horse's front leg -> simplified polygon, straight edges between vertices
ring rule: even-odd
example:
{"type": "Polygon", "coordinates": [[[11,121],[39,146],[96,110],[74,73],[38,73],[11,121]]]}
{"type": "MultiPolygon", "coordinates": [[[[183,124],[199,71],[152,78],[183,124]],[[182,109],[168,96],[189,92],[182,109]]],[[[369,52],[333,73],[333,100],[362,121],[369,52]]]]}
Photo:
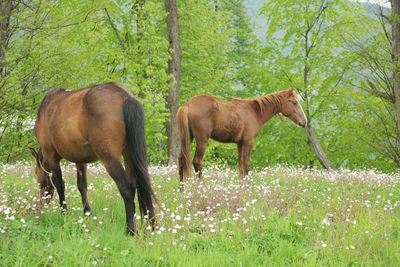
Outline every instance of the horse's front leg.
{"type": "Polygon", "coordinates": [[[65,186],[64,181],[62,177],[62,172],[60,166],[60,160],[54,159],[48,161],[52,174],[50,178],[49,176],[50,182],[56,189],[59,196],[60,204],[60,205],[62,212],[65,212],[66,208],[65,195],[65,186]]]}
{"type": "Polygon", "coordinates": [[[250,159],[252,151],[252,149],[254,145],[254,141],[250,141],[252,142],[247,142],[243,143],[241,151],[242,153],[242,167],[241,178],[242,178],[248,175],[250,167],[250,159]]]}
{"type": "Polygon", "coordinates": [[[76,165],[77,173],[77,183],[79,191],[81,195],[82,203],[84,210],[84,215],[89,216],[91,213],[91,209],[88,202],[87,195],[87,174],[86,176],[87,170],[87,164],[81,164],[77,163],[76,165]]]}
{"type": "Polygon", "coordinates": [[[239,178],[243,178],[244,177],[243,170],[244,172],[243,161],[243,145],[240,141],[240,143],[237,143],[238,159],[239,176],[239,178]]]}

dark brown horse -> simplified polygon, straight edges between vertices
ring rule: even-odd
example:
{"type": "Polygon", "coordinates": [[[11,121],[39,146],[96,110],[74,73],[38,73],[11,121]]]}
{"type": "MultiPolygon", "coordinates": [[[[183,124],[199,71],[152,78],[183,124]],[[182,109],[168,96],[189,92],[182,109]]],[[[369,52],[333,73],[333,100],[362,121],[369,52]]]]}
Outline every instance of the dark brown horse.
{"type": "Polygon", "coordinates": [[[255,98],[243,99],[235,98],[231,101],[222,100],[215,97],[204,95],[198,95],[192,98],[179,108],[176,118],[181,146],[181,150],[178,157],[179,185],[185,176],[187,177],[191,175],[190,161],[190,147],[194,137],[197,144],[193,163],[196,172],[201,179],[202,173],[202,161],[209,138],[221,142],[237,144],[239,169],[239,176],[242,178],[248,174],[250,165],[250,157],[254,141],[260,130],[262,125],[268,121],[271,117],[280,113],[291,119],[297,125],[304,128],[307,122],[306,118],[293,87],[291,89],[255,98]]]}
{"type": "Polygon", "coordinates": [[[124,201],[126,214],[126,220],[128,231],[133,234],[135,230],[134,216],[135,212],[134,198],[137,188],[139,205],[142,215],[148,214],[153,230],[155,222],[153,203],[151,198],[155,196],[150,183],[147,165],[147,152],[145,140],[144,117],[143,107],[125,87],[115,82],[108,83],[72,91],[59,88],[51,90],[42,101],[38,111],[34,132],[40,145],[38,153],[31,149],[37,163],[36,171],[41,197],[50,201],[56,187],[62,210],[66,209],[64,192],[65,188],[59,161],[63,158],[69,161],[76,163],[77,171],[78,188],[81,194],[85,214],[91,213],[87,197],[86,163],[101,160],[109,174],[115,181],[124,201]],[[125,170],[121,162],[121,154],[124,158],[125,170]]]}

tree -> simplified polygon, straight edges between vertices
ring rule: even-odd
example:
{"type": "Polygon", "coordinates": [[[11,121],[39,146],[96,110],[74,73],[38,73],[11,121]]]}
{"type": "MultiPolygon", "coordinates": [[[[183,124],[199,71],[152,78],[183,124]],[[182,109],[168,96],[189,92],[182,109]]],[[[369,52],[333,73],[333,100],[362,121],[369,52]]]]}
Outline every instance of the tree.
{"type": "MultiPolygon", "coordinates": [[[[400,145],[400,75],[399,71],[400,71],[399,65],[400,61],[399,62],[400,52],[400,0],[391,0],[392,13],[391,14],[392,38],[392,53],[394,84],[394,95],[396,115],[397,121],[396,119],[397,131],[397,149],[400,145]]],[[[400,167],[400,159],[398,159],[397,163],[400,167]]],[[[396,156],[400,157],[400,155],[396,156]]]]}
{"type": "Polygon", "coordinates": [[[13,7],[13,1],[11,0],[6,0],[1,3],[0,4],[0,76],[4,76],[3,71],[4,65],[4,61],[5,53],[7,49],[8,43],[10,37],[10,33],[9,29],[11,14],[13,7]]]}
{"type": "Polygon", "coordinates": [[[139,100],[144,104],[147,119],[146,128],[150,160],[158,162],[164,158],[164,149],[160,151],[153,139],[167,141],[160,129],[164,130],[167,112],[165,108],[165,96],[167,89],[167,73],[168,43],[165,36],[165,10],[163,4],[158,1],[148,0],[143,7],[143,12],[150,14],[143,19],[143,38],[138,38],[137,26],[132,13],[132,3],[128,1],[115,2],[103,0],[87,2],[83,0],[55,1],[25,0],[17,2],[11,13],[8,44],[3,63],[3,75],[0,81],[0,158],[4,160],[17,158],[29,144],[35,145],[31,130],[36,111],[41,99],[50,88],[61,86],[72,90],[112,80],[123,83],[137,96],[142,92],[144,97],[139,100]],[[142,74],[145,69],[147,77],[142,74]]]}
{"type": "MultiPolygon", "coordinates": [[[[302,2],[282,1],[270,1],[264,5],[261,11],[268,19],[267,38],[267,44],[264,49],[265,60],[269,62],[270,69],[287,81],[289,87],[294,84],[303,97],[303,107],[309,123],[306,128],[307,141],[313,149],[318,160],[325,169],[334,169],[333,165],[328,159],[315,133],[314,126],[325,124],[323,113],[337,96],[339,91],[343,86],[345,75],[348,70],[349,60],[345,52],[340,49],[340,45],[335,42],[337,34],[349,23],[349,8],[346,1],[307,0],[302,2]],[[292,14],[296,9],[296,15],[292,14]]],[[[314,160],[310,160],[311,165],[314,160]]]]}
{"type": "MultiPolygon", "coordinates": [[[[43,29],[43,24],[44,19],[41,15],[33,16],[28,15],[41,9],[42,5],[28,1],[18,1],[8,0],[0,2],[0,112],[0,158],[4,160],[9,161],[15,155],[21,154],[23,149],[29,141],[29,114],[34,100],[37,93],[31,94],[29,88],[31,86],[35,86],[39,74],[43,69],[35,65],[36,60],[44,62],[43,57],[40,59],[30,60],[30,65],[25,65],[26,61],[35,53],[37,46],[33,45],[33,37],[43,29]],[[22,39],[27,40],[22,46],[22,39]],[[31,11],[27,12],[28,6],[31,11]]],[[[47,78],[43,76],[43,81],[47,78]]]]}
{"type": "Polygon", "coordinates": [[[236,30],[230,26],[231,16],[230,12],[216,7],[219,1],[210,1],[184,0],[178,8],[181,10],[179,19],[182,55],[180,100],[181,104],[195,95],[202,93],[225,97],[232,96],[232,89],[235,81],[234,77],[233,64],[227,56],[234,45],[234,35],[236,30]]]}
{"type": "Polygon", "coordinates": [[[381,5],[382,3],[377,4],[362,4],[367,11],[357,17],[363,22],[355,26],[353,30],[342,34],[342,39],[346,45],[346,49],[354,54],[355,60],[352,71],[354,78],[354,89],[360,96],[354,95],[350,96],[358,101],[353,103],[349,103],[351,107],[350,116],[355,118],[363,124],[358,126],[356,121],[353,121],[352,133],[365,144],[372,149],[370,154],[373,158],[377,152],[388,160],[395,162],[400,167],[400,151],[397,140],[398,132],[396,125],[397,123],[395,103],[394,82],[394,76],[396,72],[394,70],[391,27],[389,19],[391,13],[390,9],[381,5]]]}
{"type": "MultiPolygon", "coordinates": [[[[227,56],[232,64],[232,74],[233,72],[235,82],[232,87],[236,89],[234,92],[244,97],[254,96],[253,87],[252,83],[256,77],[252,72],[253,72],[260,67],[255,65],[259,63],[259,58],[256,46],[258,42],[254,33],[253,30],[250,18],[247,14],[247,10],[244,3],[244,0],[220,0],[218,10],[226,12],[229,16],[230,19],[228,23],[230,29],[234,29],[232,36],[232,45],[227,52],[227,56]]],[[[235,95],[237,98],[239,95],[235,95]]]]}
{"type": "Polygon", "coordinates": [[[167,31],[168,35],[170,59],[168,61],[168,74],[172,76],[168,82],[169,86],[166,100],[168,109],[170,113],[166,129],[168,141],[168,163],[172,164],[177,162],[179,147],[179,141],[176,120],[176,114],[179,107],[180,76],[181,62],[182,54],[181,56],[180,37],[180,32],[176,0],[165,0],[165,7],[168,14],[166,19],[167,23],[167,31]]]}

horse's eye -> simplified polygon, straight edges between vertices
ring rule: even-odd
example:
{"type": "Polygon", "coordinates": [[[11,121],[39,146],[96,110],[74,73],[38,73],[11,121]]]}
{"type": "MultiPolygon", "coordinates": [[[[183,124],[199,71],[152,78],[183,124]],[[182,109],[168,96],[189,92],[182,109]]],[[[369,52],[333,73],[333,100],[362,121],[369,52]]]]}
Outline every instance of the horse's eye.
{"type": "Polygon", "coordinates": [[[294,105],[298,105],[297,104],[296,100],[295,102],[293,102],[294,105]]]}

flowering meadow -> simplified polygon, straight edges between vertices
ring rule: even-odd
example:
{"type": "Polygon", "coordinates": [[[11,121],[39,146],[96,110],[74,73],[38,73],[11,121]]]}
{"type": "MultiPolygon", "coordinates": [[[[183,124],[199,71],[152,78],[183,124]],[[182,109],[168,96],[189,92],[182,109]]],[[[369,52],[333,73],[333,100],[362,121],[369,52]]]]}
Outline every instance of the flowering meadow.
{"type": "Polygon", "coordinates": [[[0,265],[5,266],[208,266],[316,265],[323,266],[353,265],[400,266],[400,177],[398,173],[386,174],[371,170],[329,172],[299,167],[277,166],[255,170],[245,179],[239,180],[237,171],[224,166],[213,166],[203,171],[203,183],[193,178],[185,181],[183,192],[177,189],[178,180],[176,167],[150,166],[154,191],[170,217],[165,216],[156,205],[158,225],[154,232],[137,213],[138,234],[132,237],[125,234],[125,213],[122,199],[113,181],[107,174],[101,164],[88,165],[88,196],[92,210],[91,216],[84,216],[79,192],[77,188],[74,164],[67,164],[62,166],[66,187],[67,212],[61,215],[57,193],[49,205],[41,204],[37,197],[39,192],[32,162],[19,162],[11,165],[0,165],[0,265]]]}

